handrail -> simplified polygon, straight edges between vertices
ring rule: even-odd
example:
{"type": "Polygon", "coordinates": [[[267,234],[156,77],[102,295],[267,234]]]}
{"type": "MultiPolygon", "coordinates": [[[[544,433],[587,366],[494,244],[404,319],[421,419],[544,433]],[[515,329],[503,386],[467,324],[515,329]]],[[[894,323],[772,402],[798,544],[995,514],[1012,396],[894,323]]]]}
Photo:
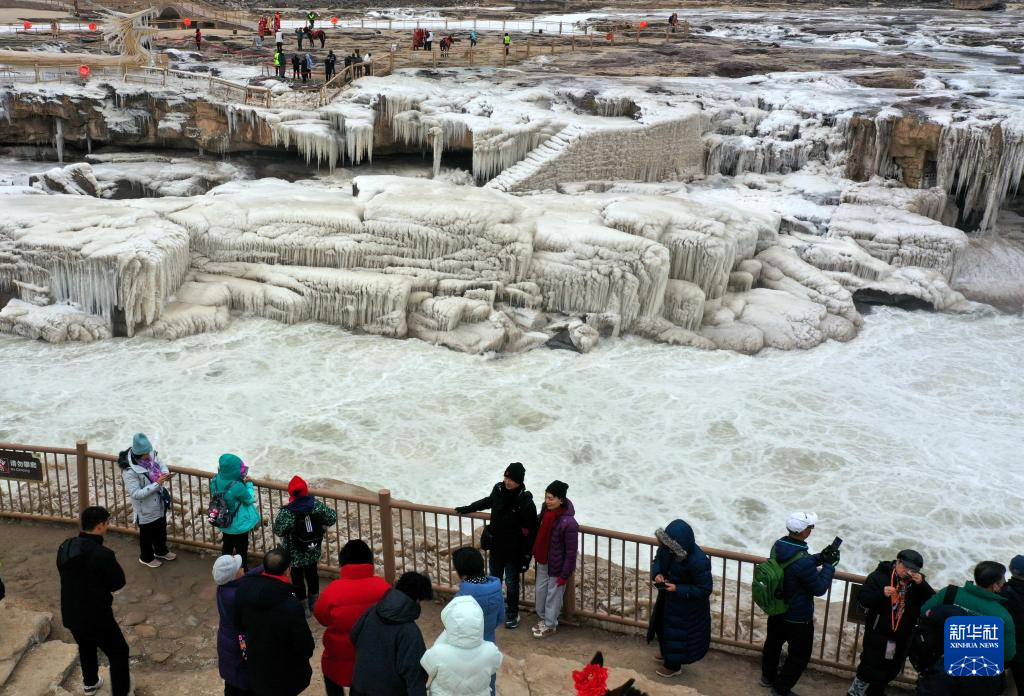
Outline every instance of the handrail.
{"type": "MultiPolygon", "coordinates": [[[[449,508],[393,499],[387,489],[374,494],[340,492],[320,485],[309,491],[338,513],[338,524],[325,532],[325,555],[319,569],[330,574],[339,572],[333,558],[348,539],[363,538],[374,549],[377,566],[390,583],[405,570],[428,571],[437,590],[451,592],[458,583],[451,557],[454,549],[474,542],[490,515],[481,512],[461,516],[449,508]]],[[[137,535],[116,455],[91,451],[83,440],[74,449],[0,442],[0,449],[37,453],[45,466],[43,482],[0,480],[0,517],[76,524],[80,511],[89,505],[101,504],[111,512],[111,529],[137,535]]],[[[567,587],[565,606],[567,622],[586,620],[633,630],[647,626],[655,597],[648,570],[659,542],[654,537],[580,525],[577,569],[567,587]]],[[[755,565],[765,558],[755,554],[704,547],[713,564],[714,590],[711,599],[714,644],[754,651],[761,650],[766,618],[753,606],[749,585],[755,565]]],[[[855,595],[855,584],[865,581],[862,575],[837,572],[827,596],[816,601],[820,621],[811,663],[850,673],[855,669],[862,632],[859,622],[847,613],[855,595]]],[[[175,475],[167,485],[173,501],[168,514],[168,539],[174,543],[217,550],[219,533],[204,521],[211,496],[209,483],[214,473],[186,467],[170,466],[175,475]]],[[[253,485],[261,522],[251,533],[253,554],[264,552],[277,543],[271,528],[279,510],[288,502],[287,485],[282,481],[254,480],[253,485]]],[[[530,574],[523,574],[524,604],[531,604],[534,592],[530,574]]]]}

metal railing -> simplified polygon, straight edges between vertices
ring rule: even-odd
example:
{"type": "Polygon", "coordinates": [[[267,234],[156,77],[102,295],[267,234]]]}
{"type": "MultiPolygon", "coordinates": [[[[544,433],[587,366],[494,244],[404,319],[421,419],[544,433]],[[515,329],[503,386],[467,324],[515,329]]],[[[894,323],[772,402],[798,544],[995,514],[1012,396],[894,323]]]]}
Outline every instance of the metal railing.
{"type": "MultiPolygon", "coordinates": [[[[390,582],[407,569],[428,573],[440,591],[454,591],[459,582],[452,563],[452,551],[466,545],[476,545],[488,514],[457,515],[452,509],[395,500],[386,489],[373,496],[314,488],[309,491],[338,513],[338,524],[327,530],[321,571],[338,573],[335,560],[342,545],[351,539],[363,539],[373,548],[380,573],[390,582]]],[[[90,451],[82,440],[72,449],[0,442],[0,450],[38,455],[46,476],[42,482],[0,480],[0,516],[77,524],[79,511],[92,504],[103,505],[111,512],[111,527],[119,533],[138,534],[115,455],[90,451]]],[[[657,548],[656,538],[585,526],[580,526],[577,568],[567,589],[565,607],[567,622],[585,621],[635,631],[647,626],[655,598],[649,570],[657,548]]],[[[759,652],[766,629],[766,616],[753,605],[749,584],[755,565],[765,557],[704,547],[712,562],[715,585],[711,600],[714,644],[759,652]]],[[[848,673],[855,669],[861,641],[861,624],[850,617],[855,585],[865,581],[862,575],[837,572],[827,596],[817,600],[818,627],[812,663],[848,673]]],[[[176,544],[219,550],[219,532],[206,522],[212,473],[187,468],[169,467],[174,474],[167,486],[173,500],[168,515],[168,539],[176,544]]],[[[258,555],[274,546],[273,522],[287,500],[287,485],[278,481],[254,480],[255,497],[263,521],[251,533],[251,554],[258,555]]],[[[523,575],[523,603],[530,605],[535,597],[530,573],[523,575]]]]}

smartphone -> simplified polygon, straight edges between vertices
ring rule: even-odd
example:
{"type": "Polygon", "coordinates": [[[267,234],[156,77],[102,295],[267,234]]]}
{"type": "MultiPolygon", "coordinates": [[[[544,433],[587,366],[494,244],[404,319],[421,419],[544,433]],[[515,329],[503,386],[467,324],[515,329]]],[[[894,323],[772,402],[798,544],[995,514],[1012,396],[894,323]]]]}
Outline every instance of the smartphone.
{"type": "Polygon", "coordinates": [[[657,582],[653,583],[656,588],[660,590],[664,590],[666,587],[666,583],[664,582],[657,582]]]}
{"type": "Polygon", "coordinates": [[[833,541],[830,545],[834,550],[838,550],[843,543],[843,539],[837,536],[836,536],[833,541]]]}

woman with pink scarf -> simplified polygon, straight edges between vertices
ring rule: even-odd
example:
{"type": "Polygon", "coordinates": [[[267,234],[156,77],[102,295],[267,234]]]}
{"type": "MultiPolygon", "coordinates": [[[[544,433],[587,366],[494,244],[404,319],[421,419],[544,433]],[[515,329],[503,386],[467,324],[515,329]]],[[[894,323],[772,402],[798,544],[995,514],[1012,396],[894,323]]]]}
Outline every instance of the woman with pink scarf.
{"type": "Polygon", "coordinates": [[[164,561],[173,561],[177,556],[167,548],[166,513],[170,503],[170,495],[164,487],[170,478],[169,470],[159,460],[148,438],[142,433],[136,433],[131,448],[120,453],[118,461],[127,494],[132,504],[135,522],[139,527],[140,563],[151,568],[159,568],[164,561]]]}

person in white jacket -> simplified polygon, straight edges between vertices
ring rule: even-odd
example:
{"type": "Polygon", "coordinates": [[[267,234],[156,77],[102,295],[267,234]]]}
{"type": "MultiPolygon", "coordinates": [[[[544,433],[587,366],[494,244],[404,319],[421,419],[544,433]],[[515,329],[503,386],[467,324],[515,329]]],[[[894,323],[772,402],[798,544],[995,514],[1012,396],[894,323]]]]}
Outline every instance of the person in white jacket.
{"type": "Polygon", "coordinates": [[[454,598],[440,614],[445,629],[438,637],[434,644],[421,658],[421,664],[430,679],[429,696],[491,696],[491,677],[497,672],[502,660],[502,655],[495,644],[484,640],[484,617],[483,612],[476,600],[468,595],[454,598]]]}

